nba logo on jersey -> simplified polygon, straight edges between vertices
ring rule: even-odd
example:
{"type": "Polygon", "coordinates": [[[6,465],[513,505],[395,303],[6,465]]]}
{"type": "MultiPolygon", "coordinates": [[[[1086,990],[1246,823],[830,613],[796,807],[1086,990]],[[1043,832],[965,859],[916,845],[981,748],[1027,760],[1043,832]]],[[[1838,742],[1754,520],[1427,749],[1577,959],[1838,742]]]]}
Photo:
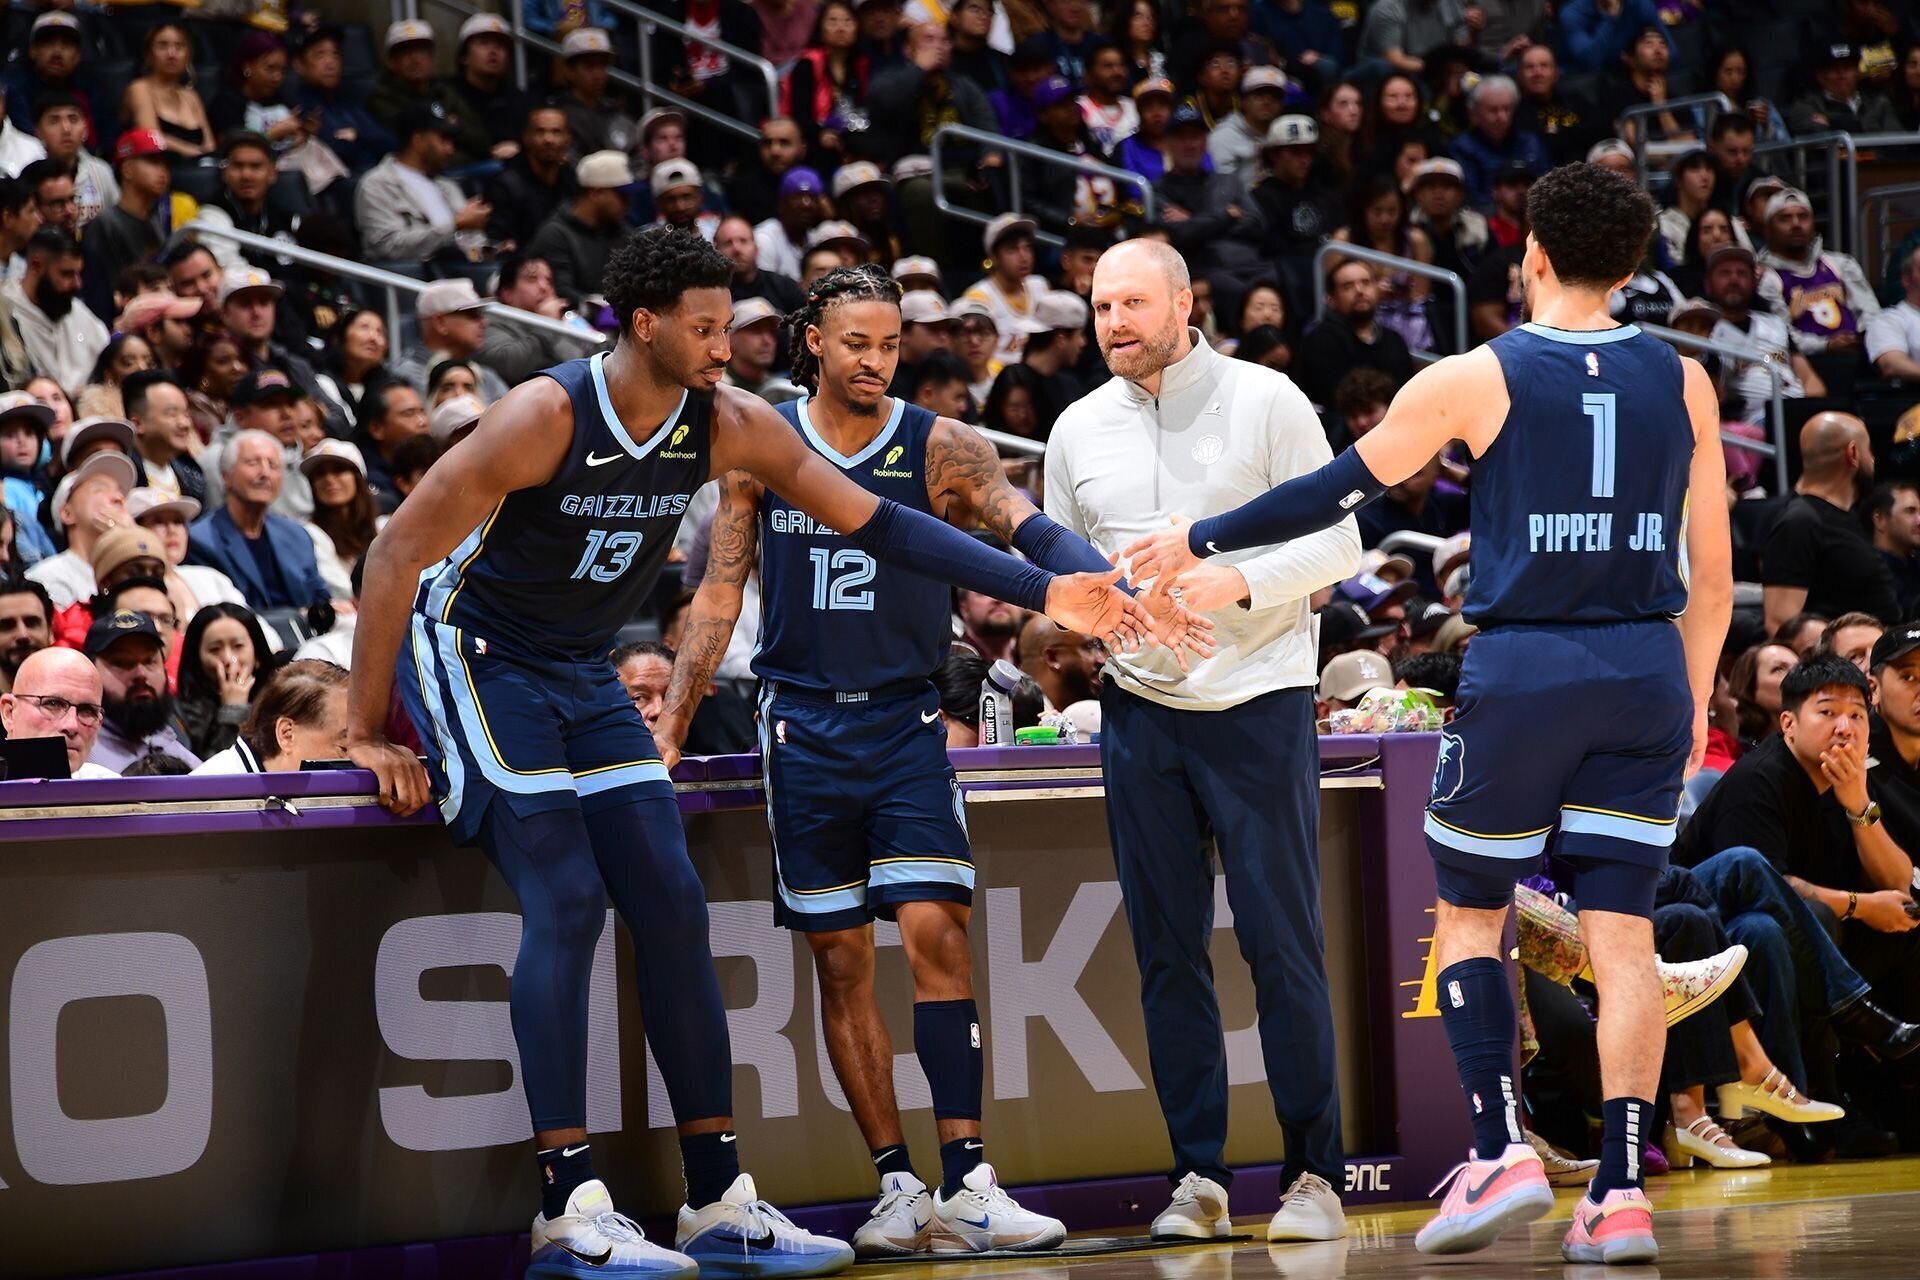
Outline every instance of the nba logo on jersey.
{"type": "Polygon", "coordinates": [[[488,650],[486,639],[479,637],[475,637],[474,643],[476,655],[486,656],[488,650]]]}
{"type": "Polygon", "coordinates": [[[787,741],[786,733],[787,729],[787,722],[783,719],[777,722],[775,728],[776,741],[783,744],[787,741]]]}
{"type": "Polygon", "coordinates": [[[1600,377],[1599,361],[1596,353],[1588,352],[1585,357],[1585,363],[1588,376],[1596,378],[1600,377]]]}
{"type": "Polygon", "coordinates": [[[1459,983],[1455,980],[1448,983],[1449,996],[1452,1007],[1459,1008],[1464,1007],[1464,998],[1459,983]]]}

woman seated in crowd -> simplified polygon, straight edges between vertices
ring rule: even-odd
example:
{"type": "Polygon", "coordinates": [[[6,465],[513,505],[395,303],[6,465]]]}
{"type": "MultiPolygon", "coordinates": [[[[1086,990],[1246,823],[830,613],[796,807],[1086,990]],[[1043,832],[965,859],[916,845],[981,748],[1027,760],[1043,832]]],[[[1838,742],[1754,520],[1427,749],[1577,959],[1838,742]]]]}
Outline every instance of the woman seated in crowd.
{"type": "Polygon", "coordinates": [[[188,388],[188,401],[196,432],[204,441],[210,441],[229,416],[229,399],[235,387],[248,371],[249,363],[238,341],[223,329],[205,338],[188,353],[179,370],[181,384],[188,388]]]}
{"type": "Polygon", "coordinates": [[[314,513],[305,524],[312,539],[320,575],[336,600],[352,599],[351,566],[365,553],[384,521],[366,478],[364,458],[359,448],[350,442],[327,440],[309,451],[299,464],[313,490],[314,513]]]}
{"type": "Polygon", "coordinates": [[[389,342],[385,320],[378,312],[370,310],[349,310],[343,314],[332,330],[321,358],[320,383],[323,391],[339,408],[350,428],[358,427],[362,416],[362,404],[367,390],[385,379],[389,342]]]}
{"type": "Polygon", "coordinates": [[[1686,232],[1679,266],[1671,275],[1683,296],[1691,298],[1703,295],[1706,259],[1717,247],[1734,242],[1737,232],[1731,215],[1721,208],[1708,208],[1693,218],[1686,232]]]}
{"type": "Polygon", "coordinates": [[[813,38],[789,72],[783,88],[785,113],[798,124],[806,142],[810,165],[824,172],[839,165],[844,157],[844,133],[864,130],[867,120],[864,108],[870,69],[867,55],[857,51],[859,29],[852,0],[828,0],[822,5],[813,38]]]}
{"type": "Polygon", "coordinates": [[[232,744],[204,761],[193,773],[200,776],[271,772],[298,772],[305,761],[341,759],[345,753],[348,671],[330,662],[307,658],[289,663],[264,683],[232,744]]]}
{"type": "Polygon", "coordinates": [[[1728,676],[1729,689],[1735,705],[1736,735],[1744,746],[1750,746],[1778,731],[1781,709],[1781,681],[1800,660],[1792,649],[1777,643],[1767,643],[1750,648],[1735,659],[1728,676]]]}
{"type": "Polygon", "coordinates": [[[1713,162],[1704,150],[1688,151],[1675,160],[1670,170],[1673,180],[1672,203],[1660,212],[1657,224],[1656,261],[1665,270],[1672,271],[1686,262],[1689,239],[1696,223],[1707,210],[1714,193],[1716,174],[1713,162]]]}
{"type": "Polygon", "coordinates": [[[68,429],[77,417],[71,400],[55,379],[43,375],[32,378],[23,388],[27,393],[51,408],[54,416],[46,432],[47,449],[43,451],[43,462],[59,453],[68,429]]]}
{"type": "Polygon", "coordinates": [[[119,389],[122,382],[133,373],[154,368],[156,363],[151,346],[140,335],[128,333],[115,336],[101,352],[85,386],[81,389],[77,406],[80,417],[106,416],[124,418],[124,408],[119,389]]]}
{"type": "Polygon", "coordinates": [[[1050,402],[1042,377],[1025,364],[1011,364],[1002,369],[995,379],[982,412],[982,424],[991,429],[1032,439],[1045,439],[1050,432],[1054,414],[1047,413],[1046,407],[1050,402]]]}
{"type": "Polygon", "coordinates": [[[144,43],[142,63],[144,74],[128,86],[122,103],[122,117],[130,128],[154,132],[164,141],[170,158],[178,162],[194,162],[214,151],[215,138],[205,105],[192,83],[191,44],[186,29],[178,23],[165,20],[150,30],[144,43]]]}
{"type": "Polygon", "coordinates": [[[180,663],[178,709],[188,732],[189,745],[203,760],[231,746],[239,734],[264,674],[271,672],[272,649],[255,614],[241,605],[217,604],[201,608],[186,628],[180,663]]]}
{"type": "Polygon", "coordinates": [[[211,122],[217,134],[223,135],[238,128],[265,135],[281,153],[306,136],[310,129],[317,128],[318,116],[304,117],[293,110],[284,93],[288,59],[284,44],[277,36],[264,32],[253,32],[241,41],[227,72],[228,86],[216,95],[210,108],[211,122]]]}

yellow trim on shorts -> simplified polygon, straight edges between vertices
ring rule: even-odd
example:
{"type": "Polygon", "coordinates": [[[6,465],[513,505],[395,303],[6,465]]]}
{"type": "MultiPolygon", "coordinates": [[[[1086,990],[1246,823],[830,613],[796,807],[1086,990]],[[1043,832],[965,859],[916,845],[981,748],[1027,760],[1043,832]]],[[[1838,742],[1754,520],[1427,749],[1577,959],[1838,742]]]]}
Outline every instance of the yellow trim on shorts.
{"type": "Polygon", "coordinates": [[[1452,831],[1478,839],[1497,840],[1514,840],[1529,839],[1549,833],[1555,829],[1553,825],[1530,831],[1498,835],[1475,832],[1448,822],[1429,809],[1426,814],[1429,818],[1452,831]]]}
{"type": "Polygon", "coordinates": [[[1561,809],[1599,814],[1656,826],[1674,826],[1677,822],[1677,817],[1662,820],[1599,807],[1569,804],[1562,804],[1561,809]]]}
{"type": "Polygon", "coordinates": [[[474,550],[455,570],[457,581],[455,587],[449,594],[438,621],[444,622],[449,619],[453,605],[460,591],[464,587],[466,571],[485,548],[488,533],[504,506],[504,497],[496,506],[480,528],[479,541],[474,550]]]}
{"type": "Polygon", "coordinates": [[[664,764],[663,759],[656,757],[595,767],[591,769],[573,772],[572,776],[576,778],[585,778],[620,769],[653,764],[664,764]]]}

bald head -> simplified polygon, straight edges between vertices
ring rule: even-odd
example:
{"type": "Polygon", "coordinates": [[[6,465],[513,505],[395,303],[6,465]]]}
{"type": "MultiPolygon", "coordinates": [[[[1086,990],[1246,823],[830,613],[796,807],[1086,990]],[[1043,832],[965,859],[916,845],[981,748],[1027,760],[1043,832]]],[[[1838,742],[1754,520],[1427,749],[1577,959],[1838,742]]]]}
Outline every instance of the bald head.
{"type": "Polygon", "coordinates": [[[1830,411],[1816,414],[1803,425],[1799,437],[1804,475],[1810,478],[1821,480],[1864,468],[1870,476],[1872,467],[1867,430],[1862,420],[1851,414],[1830,411]]]}
{"type": "Polygon", "coordinates": [[[1135,382],[1151,394],[1158,394],[1160,373],[1169,365],[1185,357],[1192,349],[1188,325],[1193,306],[1191,279],[1184,258],[1169,245],[1150,240],[1127,241],[1104,252],[1095,268],[1091,292],[1097,341],[1113,375],[1135,382]]]}
{"type": "Polygon", "coordinates": [[[1096,288],[1102,272],[1138,272],[1159,275],[1163,280],[1166,293],[1170,296],[1191,287],[1190,271],[1184,257],[1167,242],[1154,239],[1135,239],[1122,242],[1104,251],[1096,267],[1096,288]]]}
{"type": "Polygon", "coordinates": [[[76,771],[88,758],[100,729],[99,706],[102,700],[102,679],[93,662],[74,649],[46,648],[32,654],[21,663],[10,693],[0,696],[0,720],[8,738],[62,737],[65,743],[70,771],[76,771]],[[83,723],[76,708],[83,705],[91,707],[91,723],[83,723]],[[45,699],[62,701],[57,716],[45,699]]]}
{"type": "Polygon", "coordinates": [[[1038,671],[1044,664],[1045,651],[1049,645],[1057,642],[1064,633],[1062,628],[1044,614],[1035,614],[1030,616],[1019,635],[1017,649],[1017,663],[1025,674],[1038,678],[1038,671]]]}
{"type": "Polygon", "coordinates": [[[85,701],[98,701],[101,693],[101,682],[94,663],[76,649],[51,647],[33,653],[22,662],[14,681],[14,693],[39,695],[54,692],[53,685],[77,680],[85,690],[90,691],[85,701]]]}
{"type": "Polygon", "coordinates": [[[1062,628],[1043,615],[1035,615],[1022,627],[1017,646],[1017,661],[1022,670],[1039,685],[1049,703],[1056,711],[1081,700],[1098,697],[1107,655],[1099,640],[1082,633],[1062,628]]]}

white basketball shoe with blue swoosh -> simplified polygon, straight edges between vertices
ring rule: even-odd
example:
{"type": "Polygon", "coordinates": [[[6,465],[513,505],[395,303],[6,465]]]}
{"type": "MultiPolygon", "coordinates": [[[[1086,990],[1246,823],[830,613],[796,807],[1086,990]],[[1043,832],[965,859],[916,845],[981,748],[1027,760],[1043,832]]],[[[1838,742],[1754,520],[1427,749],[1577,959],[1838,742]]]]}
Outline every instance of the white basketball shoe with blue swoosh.
{"type": "Polygon", "coordinates": [[[986,1252],[992,1250],[1038,1251],[1052,1249],[1064,1241],[1067,1230],[1059,1220],[1028,1211],[999,1187],[992,1165],[981,1163],[963,1178],[962,1189],[949,1199],[936,1192],[933,1205],[932,1246],[934,1252],[986,1252]]]}
{"type": "Polygon", "coordinates": [[[604,1183],[594,1178],[578,1186],[570,1196],[564,1213],[550,1220],[543,1215],[534,1219],[528,1277],[532,1280],[555,1280],[579,1277],[620,1277],[626,1280],[692,1280],[698,1270],[693,1259],[650,1242],[635,1222],[615,1211],[604,1183]]]}
{"type": "Polygon", "coordinates": [[[770,1204],[758,1198],[751,1176],[741,1173],[720,1200],[697,1210],[683,1204],[678,1216],[675,1247],[697,1262],[701,1276],[759,1280],[776,1277],[785,1280],[829,1275],[844,1269],[854,1261],[854,1252],[847,1243],[803,1230],[770,1204]]]}

